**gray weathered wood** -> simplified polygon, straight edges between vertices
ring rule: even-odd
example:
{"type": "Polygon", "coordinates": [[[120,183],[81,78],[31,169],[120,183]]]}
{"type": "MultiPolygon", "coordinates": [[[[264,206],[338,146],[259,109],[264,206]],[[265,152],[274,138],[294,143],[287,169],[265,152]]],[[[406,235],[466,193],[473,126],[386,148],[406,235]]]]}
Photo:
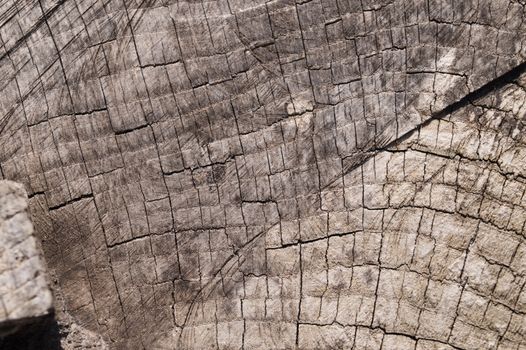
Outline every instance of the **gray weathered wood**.
{"type": "Polygon", "coordinates": [[[28,199],[22,185],[9,181],[0,181],[0,337],[15,333],[21,328],[30,326],[39,323],[52,312],[52,295],[46,279],[46,269],[45,264],[40,256],[36,241],[33,235],[33,227],[27,212],[28,206],[28,199]]]}
{"type": "Polygon", "coordinates": [[[56,275],[66,310],[80,325],[103,336],[112,349],[520,349],[526,346],[525,205],[524,72],[526,30],[523,1],[507,0],[424,1],[420,0],[190,0],[184,1],[74,0],[7,1],[0,4],[0,177],[23,182],[29,194],[31,213],[49,265],[56,275]]]}

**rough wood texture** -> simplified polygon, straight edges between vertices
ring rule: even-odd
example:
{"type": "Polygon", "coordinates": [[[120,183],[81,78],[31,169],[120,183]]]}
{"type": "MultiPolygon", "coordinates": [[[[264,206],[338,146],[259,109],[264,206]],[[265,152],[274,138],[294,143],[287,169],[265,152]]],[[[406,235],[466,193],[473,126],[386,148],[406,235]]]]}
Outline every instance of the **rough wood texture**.
{"type": "Polygon", "coordinates": [[[0,4],[0,168],[2,177],[23,182],[29,192],[31,212],[48,262],[56,274],[67,309],[81,325],[104,336],[112,349],[434,349],[525,349],[526,343],[525,141],[524,137],[525,91],[526,26],[523,1],[499,0],[428,1],[418,0],[250,0],[126,1],[118,0],[10,0],[0,4]]]}
{"type": "Polygon", "coordinates": [[[45,266],[40,256],[36,241],[33,235],[33,227],[27,213],[28,203],[27,195],[22,185],[9,181],[0,181],[0,337],[14,333],[24,327],[28,327],[36,323],[40,323],[44,317],[49,315],[52,310],[52,295],[45,276],[46,271],[45,266]]]}

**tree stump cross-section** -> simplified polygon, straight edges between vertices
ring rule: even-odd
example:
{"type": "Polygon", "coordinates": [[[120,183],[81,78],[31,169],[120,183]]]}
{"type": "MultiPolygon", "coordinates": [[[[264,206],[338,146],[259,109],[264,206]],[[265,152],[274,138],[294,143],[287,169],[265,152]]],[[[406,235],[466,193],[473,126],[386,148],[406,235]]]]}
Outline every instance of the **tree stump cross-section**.
{"type": "Polygon", "coordinates": [[[526,27],[524,1],[509,0],[265,0],[5,0],[0,6],[0,178],[22,182],[29,195],[29,210],[48,265],[56,277],[66,312],[81,326],[102,336],[111,349],[367,349],[375,350],[518,349],[526,348],[525,136],[526,94],[526,27]]]}

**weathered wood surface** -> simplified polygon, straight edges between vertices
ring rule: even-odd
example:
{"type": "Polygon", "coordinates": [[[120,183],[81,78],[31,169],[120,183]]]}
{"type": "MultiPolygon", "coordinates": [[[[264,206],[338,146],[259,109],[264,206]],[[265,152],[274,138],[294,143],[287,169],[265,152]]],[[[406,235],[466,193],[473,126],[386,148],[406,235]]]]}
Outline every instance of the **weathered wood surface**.
{"type": "Polygon", "coordinates": [[[25,327],[40,323],[51,313],[53,308],[51,291],[46,280],[46,271],[45,264],[40,256],[36,241],[33,235],[33,227],[27,212],[28,206],[27,196],[22,185],[9,181],[0,181],[0,337],[6,336],[16,332],[25,327]]]}
{"type": "Polygon", "coordinates": [[[524,9],[522,1],[325,0],[297,1],[290,0],[138,1],[10,0],[0,4],[0,177],[22,182],[29,193],[32,216],[48,262],[56,274],[67,310],[81,325],[104,336],[114,349],[479,349],[520,349],[526,347],[526,245],[524,237],[525,206],[524,77],[505,72],[521,73],[526,55],[524,9]]]}

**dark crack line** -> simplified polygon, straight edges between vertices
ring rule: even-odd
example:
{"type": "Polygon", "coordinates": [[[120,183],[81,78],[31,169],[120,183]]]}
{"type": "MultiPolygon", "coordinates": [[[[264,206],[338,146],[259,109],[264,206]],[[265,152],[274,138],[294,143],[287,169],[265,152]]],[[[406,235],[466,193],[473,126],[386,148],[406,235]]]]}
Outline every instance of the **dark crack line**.
{"type": "MultiPolygon", "coordinates": [[[[348,174],[364,164],[379,153],[394,148],[430,124],[435,120],[439,120],[468,105],[472,102],[485,96],[492,92],[501,88],[519,78],[521,74],[526,71],[526,61],[525,61],[509,71],[479,88],[468,94],[456,102],[455,102],[436,113],[426,120],[398,137],[382,146],[363,152],[358,153],[349,157],[353,160],[352,165],[344,171],[344,175],[348,174]]],[[[326,186],[330,186],[334,181],[333,181],[326,186]]]]}

